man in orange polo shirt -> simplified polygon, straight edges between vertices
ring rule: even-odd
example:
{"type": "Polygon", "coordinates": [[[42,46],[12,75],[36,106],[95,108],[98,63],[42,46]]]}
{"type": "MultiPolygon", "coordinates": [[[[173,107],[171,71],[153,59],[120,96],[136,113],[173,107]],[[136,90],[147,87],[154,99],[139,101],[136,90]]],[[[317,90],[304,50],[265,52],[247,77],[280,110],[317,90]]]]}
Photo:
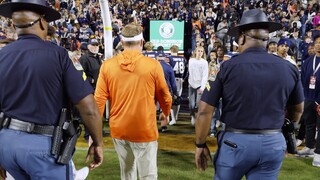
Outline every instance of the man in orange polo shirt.
{"type": "Polygon", "coordinates": [[[140,179],[157,179],[157,164],[158,134],[156,118],[156,107],[155,102],[158,101],[163,112],[160,115],[160,119],[164,118],[168,120],[172,101],[162,68],[159,62],[142,54],[143,40],[141,27],[130,24],[123,28],[122,33],[121,41],[124,48],[123,52],[112,58],[107,60],[102,64],[96,87],[95,96],[102,118],[106,100],[110,99],[110,117],[109,122],[111,135],[113,139],[114,145],[119,158],[121,171],[121,179],[137,179],[137,170],[140,179]]]}

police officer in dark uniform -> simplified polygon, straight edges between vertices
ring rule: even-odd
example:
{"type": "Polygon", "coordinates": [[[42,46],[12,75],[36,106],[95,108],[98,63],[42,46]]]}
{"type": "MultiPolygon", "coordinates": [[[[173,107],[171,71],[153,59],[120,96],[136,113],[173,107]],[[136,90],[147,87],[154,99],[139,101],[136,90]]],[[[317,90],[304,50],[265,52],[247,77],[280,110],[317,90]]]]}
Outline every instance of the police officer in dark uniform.
{"type": "Polygon", "coordinates": [[[101,58],[100,58],[98,53],[99,51],[99,43],[97,39],[93,38],[91,38],[88,43],[87,48],[88,48],[88,52],[82,56],[80,57],[79,62],[80,62],[89,81],[93,87],[94,88],[95,88],[100,70],[101,65],[102,63],[101,58]]]}
{"type": "Polygon", "coordinates": [[[238,43],[240,50],[240,54],[223,63],[215,81],[208,83],[199,104],[199,113],[196,123],[196,146],[195,161],[198,169],[203,170],[207,169],[207,160],[211,159],[209,150],[205,143],[213,113],[219,102],[222,97],[222,112],[221,121],[226,124],[226,130],[218,134],[218,149],[215,155],[214,166],[215,164],[215,180],[239,180],[244,176],[249,180],[276,180],[286,151],[286,143],[283,135],[281,129],[284,123],[285,116],[292,121],[299,121],[302,113],[304,96],[302,87],[297,68],[293,65],[279,57],[267,53],[266,48],[269,33],[281,29],[281,24],[269,22],[266,16],[260,9],[252,9],[244,12],[239,25],[229,30],[228,33],[230,36],[239,37],[238,43]]]}
{"type": "Polygon", "coordinates": [[[92,94],[93,90],[82,71],[78,71],[73,65],[66,50],[46,40],[48,22],[56,20],[60,18],[59,12],[50,8],[45,0],[13,0],[9,3],[0,4],[0,15],[11,19],[18,35],[18,40],[4,47],[0,52],[0,112],[4,114],[5,118],[0,118],[1,122],[0,131],[0,172],[8,171],[15,179],[68,179],[73,177],[71,162],[67,165],[61,165],[56,163],[57,156],[51,154],[51,148],[53,132],[58,123],[61,109],[72,103],[77,107],[84,121],[92,136],[93,142],[88,151],[88,158],[93,155],[93,160],[89,166],[92,169],[99,166],[103,161],[101,120],[97,106],[92,94]]]}

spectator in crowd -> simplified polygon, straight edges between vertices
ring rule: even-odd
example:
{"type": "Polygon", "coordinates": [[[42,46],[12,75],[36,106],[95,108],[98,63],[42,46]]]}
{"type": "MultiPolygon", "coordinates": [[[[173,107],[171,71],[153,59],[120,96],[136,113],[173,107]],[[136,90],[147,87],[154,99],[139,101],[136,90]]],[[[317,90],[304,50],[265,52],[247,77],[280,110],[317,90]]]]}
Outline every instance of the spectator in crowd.
{"type": "MultiPolygon", "coordinates": [[[[221,65],[224,62],[222,61],[219,62],[217,59],[217,52],[216,50],[212,50],[209,54],[209,58],[208,73],[209,71],[208,77],[208,81],[215,81],[218,72],[219,72],[221,65]]],[[[210,137],[214,137],[217,133],[217,125],[220,118],[221,103],[219,103],[219,104],[215,111],[211,122],[210,129],[210,137]]]]}
{"type": "Polygon", "coordinates": [[[300,61],[302,54],[301,56],[300,47],[303,41],[300,37],[299,39],[299,33],[298,31],[294,31],[292,34],[292,38],[291,36],[290,38],[292,45],[290,46],[294,48],[292,48],[293,54],[293,56],[296,61],[299,59],[300,61]]]}
{"type": "Polygon", "coordinates": [[[313,39],[314,43],[315,55],[311,56],[307,59],[305,61],[301,68],[301,80],[304,88],[305,100],[305,106],[302,117],[305,121],[306,127],[306,140],[305,138],[306,146],[302,150],[298,151],[298,155],[303,157],[308,156],[314,156],[312,164],[313,166],[320,167],[320,133],[315,137],[317,131],[319,132],[320,128],[319,107],[320,107],[318,103],[320,99],[319,93],[320,87],[319,83],[316,82],[320,77],[319,69],[320,65],[320,34],[313,39]]]}
{"type": "Polygon", "coordinates": [[[306,36],[304,40],[301,44],[300,49],[301,55],[302,65],[303,63],[309,56],[308,49],[311,44],[312,44],[312,40],[311,37],[307,36],[306,36]]]}
{"type": "Polygon", "coordinates": [[[292,65],[271,54],[267,53],[266,49],[268,33],[279,29],[283,26],[277,23],[269,22],[266,15],[259,9],[253,9],[244,12],[239,25],[227,31],[229,35],[239,37],[238,43],[240,47],[240,55],[236,56],[230,60],[223,63],[214,82],[208,82],[199,104],[199,115],[196,122],[196,138],[195,143],[196,147],[195,158],[196,165],[199,170],[205,170],[208,166],[207,161],[211,159],[210,151],[206,144],[206,137],[209,130],[212,115],[219,103],[220,98],[222,97],[223,105],[221,121],[226,124],[226,129],[218,135],[218,149],[215,155],[214,163],[215,171],[214,179],[240,179],[244,176],[248,179],[277,179],[285,153],[285,141],[281,129],[284,123],[285,115],[287,111],[287,118],[293,121],[299,121],[302,112],[304,99],[302,86],[300,81],[298,69],[292,65]],[[268,92],[267,99],[265,93],[261,93],[261,88],[268,92]],[[270,151],[270,149],[277,149],[277,151],[270,151]]]}
{"type": "Polygon", "coordinates": [[[291,46],[291,42],[290,40],[286,38],[283,38],[279,40],[277,50],[277,55],[286,60],[287,60],[294,65],[297,66],[297,64],[294,59],[293,57],[288,54],[289,48],[291,46]]]}
{"type": "Polygon", "coordinates": [[[268,41],[267,48],[268,53],[272,54],[276,54],[277,52],[277,41],[275,39],[271,39],[268,41]]]}
{"type": "Polygon", "coordinates": [[[206,57],[205,52],[203,47],[199,46],[200,47],[197,47],[192,56],[189,60],[188,67],[189,76],[188,80],[189,84],[189,106],[191,117],[191,124],[194,125],[195,123],[195,119],[197,115],[198,107],[198,103],[200,99],[206,83],[208,78],[208,62],[206,61],[206,57]]]}
{"type": "Polygon", "coordinates": [[[228,27],[227,18],[223,18],[222,23],[221,21],[218,25],[216,34],[218,38],[222,40],[224,46],[226,45],[228,37],[227,35],[228,27]]]}
{"type": "Polygon", "coordinates": [[[105,61],[102,65],[95,93],[95,97],[102,117],[105,107],[106,100],[111,99],[110,108],[110,117],[109,122],[111,135],[120,163],[121,179],[137,179],[137,174],[140,179],[158,179],[157,166],[158,132],[156,122],[156,111],[155,100],[159,101],[162,112],[160,115],[160,119],[168,120],[172,101],[165,79],[163,71],[159,62],[151,58],[143,56],[142,52],[143,44],[142,28],[133,24],[129,24],[122,29],[122,44],[125,50],[118,55],[105,61]]]}

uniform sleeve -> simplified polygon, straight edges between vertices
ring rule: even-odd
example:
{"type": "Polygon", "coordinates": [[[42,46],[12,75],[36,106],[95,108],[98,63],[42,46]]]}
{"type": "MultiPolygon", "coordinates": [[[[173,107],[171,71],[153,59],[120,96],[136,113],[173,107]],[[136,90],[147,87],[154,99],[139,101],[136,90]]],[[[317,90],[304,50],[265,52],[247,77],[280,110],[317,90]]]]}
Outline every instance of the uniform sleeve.
{"type": "Polygon", "coordinates": [[[220,98],[222,97],[222,87],[223,89],[221,74],[222,74],[221,71],[219,71],[215,80],[216,81],[208,81],[206,85],[202,95],[201,98],[202,101],[205,102],[210,105],[216,107],[218,107],[220,98]]]}
{"type": "Polygon", "coordinates": [[[99,74],[95,91],[95,95],[94,96],[98,106],[100,113],[100,114],[102,118],[105,109],[105,105],[108,98],[109,98],[108,83],[106,73],[107,75],[107,66],[105,61],[100,68],[100,72],[99,74]]]}
{"type": "Polygon", "coordinates": [[[172,98],[169,91],[165,78],[162,67],[161,67],[160,63],[156,63],[155,73],[156,87],[155,91],[156,99],[159,103],[162,110],[165,115],[168,116],[170,113],[171,106],[172,102],[172,98]]]}
{"type": "Polygon", "coordinates": [[[73,104],[77,104],[77,103],[88,95],[93,93],[94,92],[92,87],[88,81],[86,76],[84,72],[81,70],[77,70],[74,66],[72,62],[69,58],[67,54],[68,53],[65,53],[66,55],[64,59],[65,63],[64,78],[64,85],[66,88],[67,93],[70,99],[73,104]]]}
{"type": "Polygon", "coordinates": [[[300,79],[299,78],[299,73],[297,69],[296,72],[296,77],[297,79],[296,84],[294,88],[289,97],[287,104],[290,105],[295,105],[300,103],[304,101],[304,93],[302,84],[300,79]]]}
{"type": "Polygon", "coordinates": [[[203,64],[203,70],[202,74],[201,87],[200,89],[203,91],[205,88],[206,84],[208,80],[208,64],[206,60],[203,64]]]}

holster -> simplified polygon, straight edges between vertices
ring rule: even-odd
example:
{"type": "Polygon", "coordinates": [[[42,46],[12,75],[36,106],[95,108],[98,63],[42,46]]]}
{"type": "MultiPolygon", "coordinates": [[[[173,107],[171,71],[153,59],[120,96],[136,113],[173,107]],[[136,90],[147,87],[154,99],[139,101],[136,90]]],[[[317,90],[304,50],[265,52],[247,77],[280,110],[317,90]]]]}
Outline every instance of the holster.
{"type": "Polygon", "coordinates": [[[296,138],[295,136],[294,129],[294,125],[289,119],[285,119],[284,126],[283,124],[282,131],[286,141],[287,147],[287,152],[291,154],[297,154],[296,138]]]}
{"type": "Polygon", "coordinates": [[[0,131],[2,129],[2,125],[4,121],[5,117],[3,112],[0,112],[0,131]]]}
{"type": "Polygon", "coordinates": [[[55,128],[54,131],[52,138],[51,150],[51,154],[53,155],[57,155],[59,153],[62,141],[63,141],[63,126],[64,124],[67,120],[67,109],[65,108],[64,107],[61,111],[58,124],[55,128]]]}
{"type": "Polygon", "coordinates": [[[58,157],[56,162],[59,164],[66,165],[68,164],[72,157],[75,150],[76,143],[78,138],[80,135],[82,130],[80,126],[78,121],[72,121],[70,122],[66,122],[63,127],[63,142],[62,142],[58,157]]]}

